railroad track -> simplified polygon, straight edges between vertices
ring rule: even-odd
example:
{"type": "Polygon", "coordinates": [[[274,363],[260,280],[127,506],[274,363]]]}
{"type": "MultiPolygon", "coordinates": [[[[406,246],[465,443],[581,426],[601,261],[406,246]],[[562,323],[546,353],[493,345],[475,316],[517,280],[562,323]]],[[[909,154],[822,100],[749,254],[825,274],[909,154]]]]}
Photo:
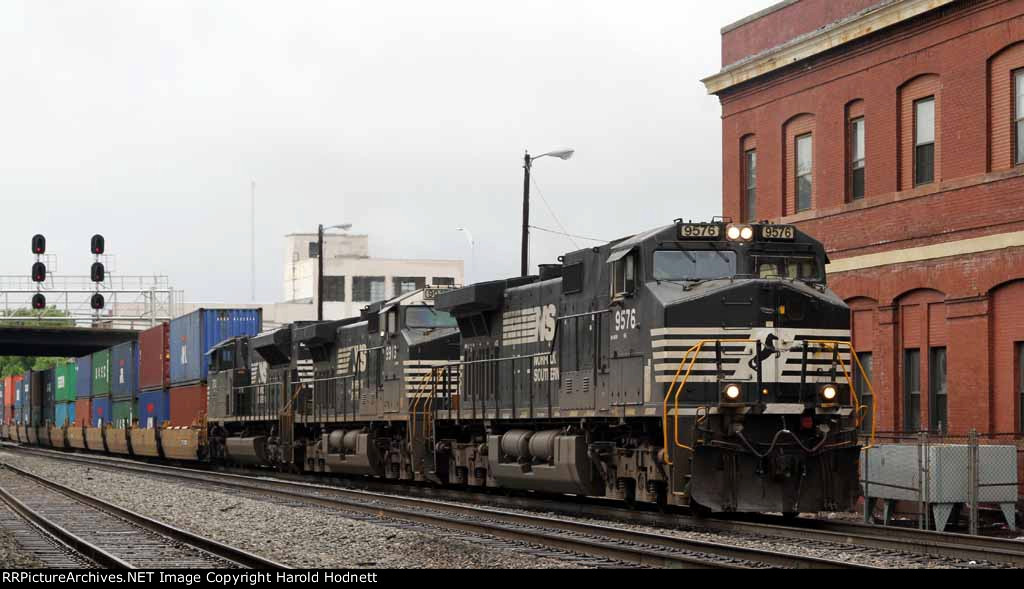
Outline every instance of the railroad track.
{"type": "Polygon", "coordinates": [[[230,489],[235,493],[265,500],[272,498],[294,504],[330,509],[346,513],[456,531],[545,549],[574,557],[581,556],[590,560],[583,563],[599,566],[635,565],[666,568],[877,568],[861,564],[784,552],[619,528],[601,524],[557,519],[540,515],[412,497],[237,475],[42,451],[45,456],[96,466],[230,489]]]}
{"type": "MultiPolygon", "coordinates": [[[[42,530],[59,543],[57,550],[67,553],[69,565],[87,566],[91,564],[101,568],[132,569],[185,568],[203,569],[216,568],[246,568],[279,569],[283,565],[168,525],[113,505],[50,481],[5,463],[0,470],[0,498],[25,521],[42,530]]],[[[29,543],[23,547],[38,554],[47,565],[54,560],[53,543],[29,543]]]]}
{"type": "MultiPolygon", "coordinates": [[[[519,496],[506,497],[492,494],[360,480],[357,489],[318,485],[288,479],[282,480],[236,474],[216,473],[206,470],[156,465],[126,459],[87,455],[20,447],[20,451],[116,469],[132,469],[145,474],[177,477],[176,472],[216,478],[216,482],[242,490],[257,484],[263,490],[275,485],[282,489],[307,489],[305,493],[342,495],[360,500],[388,497],[388,501],[406,501],[405,506],[412,509],[424,506],[422,500],[444,505],[442,501],[473,502],[478,510],[482,505],[661,528],[706,531],[772,543],[823,548],[841,553],[857,553],[882,560],[898,557],[933,566],[974,567],[1009,567],[1024,568],[1024,542],[995,538],[890,527],[882,528],[859,523],[808,519],[787,520],[777,517],[754,515],[727,519],[694,517],[676,510],[666,513],[650,510],[634,510],[576,498],[571,501],[557,501],[519,496]],[[400,490],[403,496],[393,495],[400,490]]],[[[762,562],[762,566],[832,567],[852,565],[830,559],[783,563],[790,555],[777,555],[775,562],[762,562]]],[[[616,532],[602,532],[615,535],[624,531],[610,527],[616,532]]],[[[661,535],[654,535],[661,540],[674,540],[661,535]]]]}
{"type": "MultiPolygon", "coordinates": [[[[42,567],[54,569],[80,569],[97,567],[96,563],[82,555],[73,548],[27,519],[23,518],[0,497],[0,526],[26,554],[30,555],[42,567]]],[[[5,562],[5,568],[12,568],[17,565],[5,562]]]]}

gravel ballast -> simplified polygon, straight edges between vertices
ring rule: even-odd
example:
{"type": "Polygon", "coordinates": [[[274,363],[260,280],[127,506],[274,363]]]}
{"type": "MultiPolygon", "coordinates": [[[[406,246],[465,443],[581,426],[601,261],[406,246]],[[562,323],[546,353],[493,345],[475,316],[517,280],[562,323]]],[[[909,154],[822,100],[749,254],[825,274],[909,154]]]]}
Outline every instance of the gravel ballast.
{"type": "Polygon", "coordinates": [[[18,516],[13,512],[6,508],[0,509],[0,515],[5,521],[0,523],[0,562],[3,569],[12,569],[43,568],[44,564],[39,561],[36,557],[27,552],[18,544],[13,536],[4,526],[8,518],[17,518],[18,516]]]}
{"type": "MultiPolygon", "coordinates": [[[[123,473],[0,450],[0,460],[30,471],[52,481],[159,520],[293,567],[322,568],[582,568],[579,563],[531,554],[524,549],[512,550],[504,543],[487,544],[485,540],[468,540],[443,530],[426,533],[391,522],[388,526],[362,517],[355,519],[329,509],[285,504],[241,496],[229,490],[218,490],[135,474],[123,473]]],[[[0,539],[0,555],[4,554],[3,543],[0,539]]]]}
{"type": "MultiPolygon", "coordinates": [[[[139,474],[123,473],[34,456],[0,452],[0,460],[7,460],[62,483],[141,512],[287,564],[310,567],[353,567],[566,568],[587,565],[494,547],[476,545],[447,535],[444,530],[432,530],[428,533],[382,526],[310,506],[294,507],[241,497],[231,491],[197,490],[185,484],[139,474]],[[306,552],[294,548],[297,543],[306,546],[306,552]],[[180,509],[180,505],[196,506],[189,510],[180,509]],[[325,530],[319,534],[309,529],[325,530]]],[[[863,551],[846,544],[811,543],[782,537],[688,528],[672,529],[548,513],[549,517],[657,534],[668,537],[678,537],[889,568],[928,568],[957,566],[949,560],[923,558],[917,555],[863,551]]],[[[501,511],[535,513],[516,509],[495,508],[501,511]]]]}

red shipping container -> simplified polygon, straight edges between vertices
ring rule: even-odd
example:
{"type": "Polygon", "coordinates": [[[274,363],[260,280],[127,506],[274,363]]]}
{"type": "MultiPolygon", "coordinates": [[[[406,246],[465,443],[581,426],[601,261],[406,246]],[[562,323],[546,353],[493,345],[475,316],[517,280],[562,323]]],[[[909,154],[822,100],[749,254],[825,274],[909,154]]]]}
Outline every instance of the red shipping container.
{"type": "Polygon", "coordinates": [[[14,380],[11,376],[3,378],[3,385],[4,395],[2,407],[0,407],[0,423],[5,424],[11,423],[13,416],[13,411],[15,395],[14,380]]]}
{"type": "Polygon", "coordinates": [[[141,333],[138,340],[140,364],[138,381],[139,385],[139,390],[144,391],[166,389],[169,385],[169,323],[162,323],[141,333]]]}
{"type": "Polygon", "coordinates": [[[2,414],[2,422],[6,424],[10,424],[14,422],[16,394],[16,387],[24,378],[20,375],[10,376],[4,378],[4,387],[5,393],[3,401],[3,406],[0,410],[2,414]]]}
{"type": "Polygon", "coordinates": [[[77,399],[75,405],[75,422],[72,424],[77,427],[87,427],[89,426],[92,413],[92,398],[83,398],[81,399],[77,399]]]}
{"type": "Polygon", "coordinates": [[[207,384],[197,384],[190,386],[171,388],[169,393],[170,401],[170,425],[175,426],[189,426],[199,423],[200,419],[205,418],[207,411],[207,384]]]}

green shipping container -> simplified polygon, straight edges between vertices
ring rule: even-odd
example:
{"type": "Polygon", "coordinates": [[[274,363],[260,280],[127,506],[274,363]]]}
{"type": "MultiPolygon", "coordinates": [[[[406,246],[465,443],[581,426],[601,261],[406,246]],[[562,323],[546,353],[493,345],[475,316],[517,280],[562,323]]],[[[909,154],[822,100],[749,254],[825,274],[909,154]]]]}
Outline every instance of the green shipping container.
{"type": "Polygon", "coordinates": [[[67,401],[72,402],[77,401],[77,364],[73,362],[58,365],[55,370],[56,382],[55,396],[57,402],[67,401]]]}
{"type": "Polygon", "coordinates": [[[95,397],[102,397],[109,396],[111,391],[110,368],[110,350],[106,349],[92,354],[92,395],[95,397]]]}
{"type": "Polygon", "coordinates": [[[112,406],[112,420],[111,425],[117,428],[125,429],[132,425],[132,421],[134,414],[134,400],[121,401],[114,402],[112,406]]]}

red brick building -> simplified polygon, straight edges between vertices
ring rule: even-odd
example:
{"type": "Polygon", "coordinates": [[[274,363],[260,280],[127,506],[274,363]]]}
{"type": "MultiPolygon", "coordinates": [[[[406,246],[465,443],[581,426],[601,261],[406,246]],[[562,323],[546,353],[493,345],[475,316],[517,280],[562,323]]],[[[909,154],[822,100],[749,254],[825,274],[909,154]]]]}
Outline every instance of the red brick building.
{"type": "Polygon", "coordinates": [[[1020,433],[1024,416],[1024,0],[788,0],[722,29],[722,71],[704,80],[709,92],[719,96],[723,111],[723,213],[736,219],[764,219],[794,224],[823,241],[830,253],[830,285],[852,306],[855,347],[873,371],[878,431],[945,431],[958,434],[973,428],[992,433],[1020,433]]]}

